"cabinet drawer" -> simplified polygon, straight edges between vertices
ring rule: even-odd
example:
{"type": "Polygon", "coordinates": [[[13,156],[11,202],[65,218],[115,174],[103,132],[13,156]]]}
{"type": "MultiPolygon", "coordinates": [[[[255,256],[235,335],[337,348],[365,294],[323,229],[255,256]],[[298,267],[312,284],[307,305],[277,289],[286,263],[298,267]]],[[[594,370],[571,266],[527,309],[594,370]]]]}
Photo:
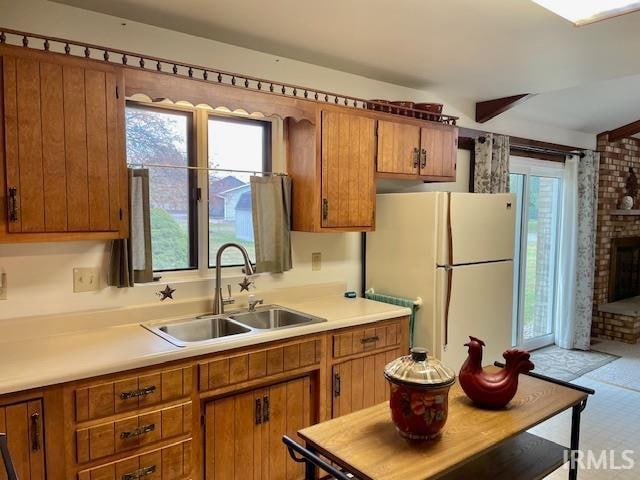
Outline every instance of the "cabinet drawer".
{"type": "Polygon", "coordinates": [[[142,454],[130,457],[114,462],[84,470],[78,472],[78,480],[177,480],[189,476],[191,472],[191,440],[186,440],[181,442],[142,454]]]}
{"type": "Polygon", "coordinates": [[[383,325],[373,325],[369,327],[363,327],[332,335],[333,353],[333,358],[340,358],[355,354],[378,350],[386,347],[397,346],[401,343],[401,327],[400,320],[383,325]]]}
{"type": "Polygon", "coordinates": [[[192,367],[181,367],[170,369],[163,369],[135,376],[130,376],[106,382],[75,389],[75,415],[78,422],[102,418],[117,413],[129,411],[154,405],[163,402],[175,400],[189,396],[192,388],[192,367]]]}
{"type": "Polygon", "coordinates": [[[319,364],[321,353],[321,340],[311,339],[291,344],[276,347],[213,360],[199,365],[199,391],[211,390],[246,381],[254,380],[319,364]]]}
{"type": "Polygon", "coordinates": [[[82,463],[106,457],[118,453],[146,446],[153,443],[191,432],[192,403],[183,404],[90,427],[76,430],[77,462],[82,463]]]}

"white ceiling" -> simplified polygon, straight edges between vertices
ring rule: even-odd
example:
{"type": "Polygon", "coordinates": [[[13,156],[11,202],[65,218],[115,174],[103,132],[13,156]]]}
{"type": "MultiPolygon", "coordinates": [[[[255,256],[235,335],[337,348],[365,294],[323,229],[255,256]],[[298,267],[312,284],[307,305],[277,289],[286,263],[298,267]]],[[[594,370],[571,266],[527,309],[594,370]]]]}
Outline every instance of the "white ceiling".
{"type": "Polygon", "coordinates": [[[55,0],[60,2],[133,20],[411,87],[431,90],[442,95],[477,101],[523,93],[540,94],[505,114],[548,123],[589,133],[597,133],[640,119],[640,12],[581,27],[577,27],[528,0],[325,0],[316,2],[296,0],[105,0],[55,0]]]}

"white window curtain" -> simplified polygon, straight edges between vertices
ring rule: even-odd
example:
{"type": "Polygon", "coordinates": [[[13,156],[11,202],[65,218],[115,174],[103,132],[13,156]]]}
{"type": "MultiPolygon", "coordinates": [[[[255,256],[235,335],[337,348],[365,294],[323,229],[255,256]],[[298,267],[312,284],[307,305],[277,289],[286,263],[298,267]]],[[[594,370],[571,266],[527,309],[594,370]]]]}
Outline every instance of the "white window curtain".
{"type": "Polygon", "coordinates": [[[556,345],[566,349],[590,350],[590,346],[595,262],[595,233],[596,229],[599,156],[597,152],[585,151],[585,156],[581,159],[575,155],[567,158],[564,171],[564,194],[561,237],[560,242],[557,305],[556,345]]]}

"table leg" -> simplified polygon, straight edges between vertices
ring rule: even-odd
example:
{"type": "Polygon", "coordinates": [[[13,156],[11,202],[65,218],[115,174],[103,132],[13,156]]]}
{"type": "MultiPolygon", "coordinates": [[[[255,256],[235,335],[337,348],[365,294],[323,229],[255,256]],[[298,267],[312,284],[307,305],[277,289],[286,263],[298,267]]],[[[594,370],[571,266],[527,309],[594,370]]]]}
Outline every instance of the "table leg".
{"type": "MultiPolygon", "coordinates": [[[[315,480],[316,476],[316,467],[311,461],[307,461],[306,463],[305,461],[305,480],[315,480]]],[[[310,453],[315,454],[315,449],[311,446],[307,444],[306,448],[310,453]]]]}
{"type": "Polygon", "coordinates": [[[571,438],[569,457],[569,474],[568,476],[569,480],[577,480],[578,471],[576,457],[579,449],[580,423],[581,417],[581,412],[586,408],[587,398],[572,407],[571,438]]]}

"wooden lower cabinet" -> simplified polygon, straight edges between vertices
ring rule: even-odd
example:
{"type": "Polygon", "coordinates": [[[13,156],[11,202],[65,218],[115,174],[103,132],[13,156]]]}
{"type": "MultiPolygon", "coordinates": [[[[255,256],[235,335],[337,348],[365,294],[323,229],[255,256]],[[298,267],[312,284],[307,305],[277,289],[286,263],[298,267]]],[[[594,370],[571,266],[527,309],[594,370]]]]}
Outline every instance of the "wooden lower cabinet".
{"type": "Polygon", "coordinates": [[[379,352],[334,365],[332,373],[333,385],[332,416],[334,418],[381,403],[389,399],[390,392],[388,383],[383,374],[384,366],[396,358],[402,355],[401,348],[379,352]]]}
{"type": "Polygon", "coordinates": [[[191,464],[192,450],[191,439],[146,452],[96,467],[80,471],[77,476],[78,480],[178,480],[189,477],[191,473],[191,464]]]}
{"type": "Polygon", "coordinates": [[[294,462],[290,459],[282,441],[283,434],[294,436],[298,430],[311,424],[311,380],[309,375],[301,378],[211,401],[205,405],[205,479],[210,480],[258,479],[265,480],[292,480],[304,478],[303,466],[294,462]]]}
{"type": "MultiPolygon", "coordinates": [[[[225,352],[50,386],[41,390],[0,396],[0,433],[6,433],[11,456],[20,480],[300,480],[304,478],[304,465],[294,462],[282,442],[283,435],[297,438],[297,431],[319,421],[323,421],[383,402],[389,398],[389,388],[382,369],[390,361],[407,352],[409,318],[399,317],[225,352]]],[[[0,480],[7,479],[0,459],[0,480]]]]}
{"type": "MultiPolygon", "coordinates": [[[[41,399],[35,399],[0,407],[0,432],[6,433],[9,450],[19,480],[43,480],[45,476],[45,457],[42,430],[43,421],[42,414],[43,410],[41,399]]],[[[0,466],[0,480],[7,479],[4,468],[0,466]]]]}

